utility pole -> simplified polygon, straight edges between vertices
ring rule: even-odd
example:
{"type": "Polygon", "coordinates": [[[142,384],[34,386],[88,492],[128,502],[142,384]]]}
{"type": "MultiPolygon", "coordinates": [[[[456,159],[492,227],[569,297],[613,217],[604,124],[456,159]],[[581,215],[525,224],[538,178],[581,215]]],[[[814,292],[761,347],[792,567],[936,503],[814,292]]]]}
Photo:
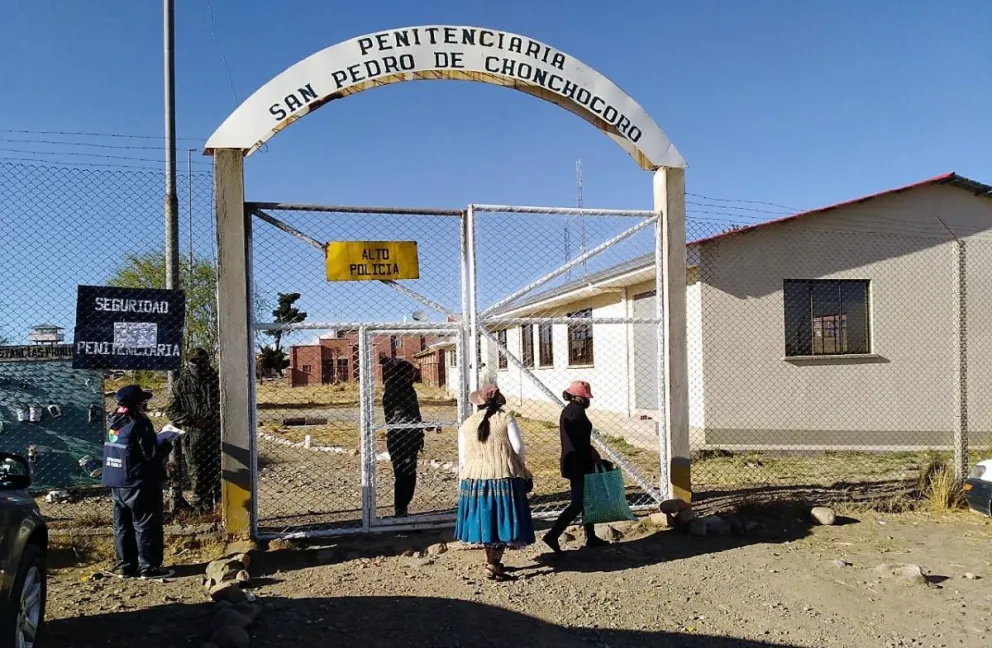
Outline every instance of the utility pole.
{"type": "MultiPolygon", "coordinates": [[[[176,158],[175,106],[174,0],[163,0],[164,22],[164,82],[165,148],[165,161],[166,173],[164,210],[165,226],[165,247],[166,289],[179,289],[179,231],[176,158]]],[[[170,388],[174,375],[170,372],[170,388]]]]}
{"type": "MultiPolygon", "coordinates": [[[[166,174],[164,208],[165,234],[165,255],[166,289],[180,289],[179,222],[177,188],[175,113],[175,69],[174,0],[163,0],[164,109],[165,167],[166,174]]],[[[169,493],[169,507],[173,514],[184,508],[190,508],[182,493],[185,469],[181,442],[176,442],[170,459],[172,476],[169,493]]],[[[169,397],[171,398],[176,376],[174,371],[170,371],[167,376],[169,397]]]]}
{"type": "Polygon", "coordinates": [[[191,148],[187,150],[187,170],[188,214],[188,229],[189,261],[190,285],[192,288],[192,274],[195,262],[193,236],[194,225],[193,218],[193,184],[192,155],[195,150],[191,148]]]}

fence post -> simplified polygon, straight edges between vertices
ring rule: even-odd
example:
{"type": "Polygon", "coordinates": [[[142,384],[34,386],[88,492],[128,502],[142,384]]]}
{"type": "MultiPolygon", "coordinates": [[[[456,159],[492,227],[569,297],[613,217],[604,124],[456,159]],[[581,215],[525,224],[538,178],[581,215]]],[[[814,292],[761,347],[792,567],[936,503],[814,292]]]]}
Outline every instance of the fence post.
{"type": "Polygon", "coordinates": [[[957,334],[956,339],[958,352],[956,365],[957,383],[956,387],[957,403],[957,418],[954,430],[954,467],[956,479],[962,480],[968,475],[969,469],[968,412],[968,389],[967,376],[968,372],[967,327],[967,285],[966,262],[966,241],[956,237],[954,245],[956,253],[955,265],[957,284],[957,334]]]}
{"type": "Polygon", "coordinates": [[[480,335],[478,321],[477,277],[475,210],[473,205],[469,205],[466,211],[465,219],[468,284],[468,313],[463,315],[468,317],[469,327],[468,347],[465,351],[465,362],[469,370],[469,376],[468,388],[470,392],[479,389],[480,371],[480,335]]]}
{"type": "Polygon", "coordinates": [[[228,534],[242,536],[251,530],[253,478],[252,446],[254,441],[254,363],[252,348],[250,297],[250,217],[244,205],[243,151],[235,149],[219,149],[214,152],[215,209],[217,245],[217,278],[219,361],[222,451],[222,504],[224,525],[228,534]]]}
{"type": "Polygon", "coordinates": [[[687,501],[691,499],[690,452],[689,444],[686,274],[685,199],[684,169],[663,167],[655,171],[653,178],[654,209],[662,214],[659,230],[660,244],[656,257],[660,257],[660,266],[655,270],[662,274],[661,313],[663,328],[659,333],[659,350],[664,368],[664,400],[658,404],[665,409],[660,416],[665,435],[659,430],[659,442],[665,444],[662,454],[668,465],[662,467],[662,478],[667,474],[667,483],[660,484],[666,497],[677,497],[687,501]]]}
{"type": "Polygon", "coordinates": [[[468,251],[470,242],[468,212],[464,211],[460,219],[460,254],[461,276],[461,319],[460,342],[455,345],[456,363],[456,368],[459,372],[459,420],[463,420],[469,416],[471,412],[469,405],[468,396],[470,392],[470,369],[468,363],[468,351],[471,332],[470,317],[473,308],[470,296],[469,283],[471,274],[469,269],[470,259],[468,251]]]}

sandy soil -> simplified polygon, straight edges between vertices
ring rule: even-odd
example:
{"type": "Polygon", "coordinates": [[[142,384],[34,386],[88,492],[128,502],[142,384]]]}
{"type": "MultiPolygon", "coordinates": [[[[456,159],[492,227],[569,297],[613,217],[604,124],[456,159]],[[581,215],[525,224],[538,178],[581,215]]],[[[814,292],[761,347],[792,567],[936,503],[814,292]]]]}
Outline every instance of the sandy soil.
{"type": "MultiPolygon", "coordinates": [[[[992,528],[988,519],[964,512],[945,515],[852,513],[837,527],[811,527],[793,508],[773,508],[750,513],[759,526],[748,538],[691,538],[673,530],[655,530],[643,524],[617,529],[625,534],[612,547],[587,552],[570,542],[567,558],[552,561],[537,546],[507,555],[506,563],[518,569],[516,583],[494,584],[481,579],[482,552],[452,546],[437,556],[401,557],[403,549],[425,550],[444,536],[426,535],[353,538],[327,548],[272,548],[255,561],[255,591],[266,610],[255,624],[253,646],[570,646],[608,647],[661,646],[715,647],[746,646],[833,647],[868,646],[977,646],[987,644],[992,624],[992,528]],[[918,563],[927,575],[926,583],[912,583],[901,577],[881,575],[876,569],[881,563],[918,563]]],[[[163,584],[90,578],[99,564],[58,569],[51,574],[48,635],[50,646],[132,646],[137,638],[145,648],[200,645],[214,608],[202,591],[198,575],[213,549],[187,540],[170,542],[174,561],[185,562],[179,578],[163,584]]]]}

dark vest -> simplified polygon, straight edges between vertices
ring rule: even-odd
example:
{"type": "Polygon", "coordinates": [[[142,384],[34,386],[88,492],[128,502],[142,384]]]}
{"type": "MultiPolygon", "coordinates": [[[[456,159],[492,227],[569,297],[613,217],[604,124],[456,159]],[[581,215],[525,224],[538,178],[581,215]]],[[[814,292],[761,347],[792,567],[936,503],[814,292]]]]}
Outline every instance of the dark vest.
{"type": "Polygon", "coordinates": [[[156,477],[154,468],[144,458],[138,443],[138,438],[134,433],[137,425],[144,422],[117,419],[110,425],[104,442],[103,453],[102,484],[107,487],[122,488],[132,488],[159,481],[156,477]]]}

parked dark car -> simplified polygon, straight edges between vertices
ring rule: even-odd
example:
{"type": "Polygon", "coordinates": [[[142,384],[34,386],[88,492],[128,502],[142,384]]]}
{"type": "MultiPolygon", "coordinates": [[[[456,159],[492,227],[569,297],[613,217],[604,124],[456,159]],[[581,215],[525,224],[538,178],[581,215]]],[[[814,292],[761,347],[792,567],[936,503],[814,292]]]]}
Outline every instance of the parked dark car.
{"type": "Polygon", "coordinates": [[[36,648],[44,619],[47,589],[45,557],[47,552],[48,538],[47,526],[36,504],[27,491],[31,481],[29,464],[23,457],[0,452],[0,648],[36,648]]]}
{"type": "Polygon", "coordinates": [[[992,516],[992,459],[978,462],[965,482],[964,487],[966,498],[971,509],[982,514],[992,516]]]}

